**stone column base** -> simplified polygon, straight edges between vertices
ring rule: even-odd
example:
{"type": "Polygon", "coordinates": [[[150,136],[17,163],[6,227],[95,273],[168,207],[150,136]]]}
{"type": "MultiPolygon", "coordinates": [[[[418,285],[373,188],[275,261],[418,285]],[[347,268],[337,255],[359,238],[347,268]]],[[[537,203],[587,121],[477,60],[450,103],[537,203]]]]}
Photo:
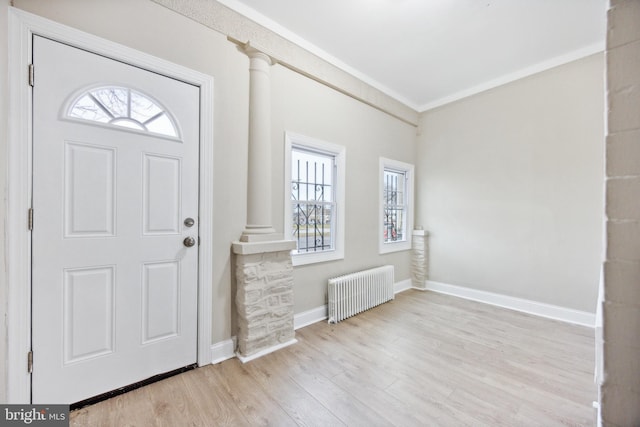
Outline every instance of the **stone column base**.
{"type": "Polygon", "coordinates": [[[415,229],[412,233],[412,254],[411,273],[412,287],[418,289],[426,290],[426,282],[428,275],[427,261],[428,259],[428,241],[427,243],[428,232],[422,229],[415,229]]]}
{"type": "Polygon", "coordinates": [[[236,304],[238,313],[237,354],[241,361],[246,362],[276,350],[295,343],[293,300],[293,269],[290,252],[296,245],[295,241],[277,240],[279,241],[233,242],[233,250],[236,255],[236,275],[237,285],[236,304]]]}

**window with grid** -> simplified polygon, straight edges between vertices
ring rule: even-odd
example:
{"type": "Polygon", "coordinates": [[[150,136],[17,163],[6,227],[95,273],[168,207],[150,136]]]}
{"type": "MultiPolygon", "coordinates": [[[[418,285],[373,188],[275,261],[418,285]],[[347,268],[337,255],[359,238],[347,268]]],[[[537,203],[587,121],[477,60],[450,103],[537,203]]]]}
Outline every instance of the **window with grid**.
{"type": "Polygon", "coordinates": [[[380,182],[381,186],[380,213],[380,219],[381,231],[379,241],[380,253],[384,253],[410,249],[411,245],[412,218],[413,178],[413,165],[389,159],[381,158],[380,163],[380,182]]]}
{"type": "Polygon", "coordinates": [[[315,252],[334,249],[333,238],[334,233],[332,229],[334,222],[335,202],[333,182],[335,159],[333,155],[311,151],[301,147],[293,147],[291,155],[292,163],[291,198],[293,219],[292,226],[292,236],[298,243],[297,249],[298,253],[315,252]]]}
{"type": "Polygon", "coordinates": [[[342,220],[339,215],[341,208],[340,198],[343,197],[342,182],[344,149],[338,146],[298,135],[286,134],[287,156],[286,172],[287,188],[285,228],[297,245],[297,249],[292,252],[294,265],[304,264],[342,258],[342,220]]]}
{"type": "Polygon", "coordinates": [[[385,243],[399,241],[404,241],[406,237],[406,219],[407,207],[405,203],[406,199],[406,182],[407,176],[405,171],[394,170],[385,168],[383,180],[383,198],[384,202],[383,211],[384,220],[383,225],[383,239],[385,243]]]}

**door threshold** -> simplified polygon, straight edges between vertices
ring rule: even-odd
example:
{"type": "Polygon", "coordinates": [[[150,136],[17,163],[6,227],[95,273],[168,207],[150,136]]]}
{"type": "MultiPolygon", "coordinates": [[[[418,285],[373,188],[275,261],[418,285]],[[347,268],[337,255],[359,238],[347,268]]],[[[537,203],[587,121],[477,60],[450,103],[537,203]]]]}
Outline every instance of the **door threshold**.
{"type": "Polygon", "coordinates": [[[107,392],[75,403],[70,404],[70,411],[76,410],[88,406],[92,405],[111,398],[134,390],[171,377],[197,368],[197,364],[195,363],[190,365],[167,372],[156,375],[135,383],[107,392]]]}

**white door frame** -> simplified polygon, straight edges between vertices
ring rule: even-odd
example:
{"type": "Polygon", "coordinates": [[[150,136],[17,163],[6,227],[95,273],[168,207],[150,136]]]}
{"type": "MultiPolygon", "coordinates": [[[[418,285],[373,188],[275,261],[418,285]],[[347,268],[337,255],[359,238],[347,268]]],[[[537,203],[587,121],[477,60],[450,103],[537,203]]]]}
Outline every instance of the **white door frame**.
{"type": "Polygon", "coordinates": [[[32,56],[32,36],[36,34],[117,60],[190,83],[200,87],[200,107],[199,230],[200,234],[198,278],[198,346],[197,361],[199,366],[211,364],[212,274],[213,150],[213,77],[40,17],[9,6],[9,98],[7,178],[6,237],[5,245],[8,292],[7,311],[7,403],[31,403],[31,377],[27,370],[27,355],[31,348],[31,234],[27,226],[27,217],[32,197],[32,90],[28,83],[28,69],[32,56]]]}

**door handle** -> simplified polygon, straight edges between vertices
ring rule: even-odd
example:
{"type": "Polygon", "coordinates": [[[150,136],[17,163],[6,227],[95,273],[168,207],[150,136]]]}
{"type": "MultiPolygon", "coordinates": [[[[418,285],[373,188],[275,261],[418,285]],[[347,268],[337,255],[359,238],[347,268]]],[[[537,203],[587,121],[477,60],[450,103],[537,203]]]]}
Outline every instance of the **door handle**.
{"type": "Polygon", "coordinates": [[[186,237],[183,241],[184,246],[189,247],[191,247],[195,245],[196,244],[196,240],[194,237],[190,236],[188,237],[186,237]]]}

